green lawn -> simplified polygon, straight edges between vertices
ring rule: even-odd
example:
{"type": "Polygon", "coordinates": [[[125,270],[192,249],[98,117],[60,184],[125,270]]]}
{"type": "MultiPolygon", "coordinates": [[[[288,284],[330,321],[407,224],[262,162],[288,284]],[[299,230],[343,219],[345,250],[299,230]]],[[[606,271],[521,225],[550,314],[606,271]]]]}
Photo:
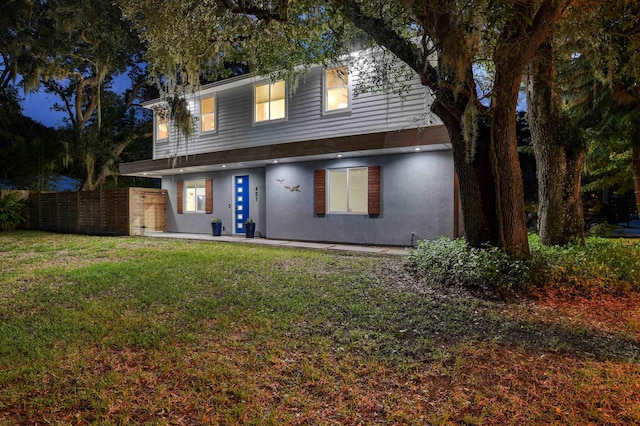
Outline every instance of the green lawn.
{"type": "Polygon", "coordinates": [[[540,292],[537,297],[494,300],[477,297],[464,291],[425,287],[404,274],[400,258],[229,244],[118,237],[94,237],[33,232],[0,233],[0,424],[444,424],[640,424],[640,297],[636,292],[615,298],[607,295],[586,299],[566,298],[556,291],[540,292]]]}

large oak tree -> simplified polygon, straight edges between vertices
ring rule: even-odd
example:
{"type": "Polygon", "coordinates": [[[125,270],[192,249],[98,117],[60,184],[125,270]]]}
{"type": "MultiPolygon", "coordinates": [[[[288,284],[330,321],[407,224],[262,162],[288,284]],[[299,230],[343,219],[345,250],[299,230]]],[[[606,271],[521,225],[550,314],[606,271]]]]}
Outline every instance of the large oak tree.
{"type": "Polygon", "coordinates": [[[9,13],[1,18],[10,23],[10,29],[0,44],[0,54],[6,67],[0,78],[15,78],[19,73],[26,91],[43,89],[57,96],[59,100],[56,107],[67,115],[68,132],[64,133],[68,159],[81,166],[82,189],[93,189],[101,184],[108,175],[112,174],[114,161],[127,144],[122,138],[105,148],[105,141],[115,138],[93,137],[103,125],[102,106],[103,95],[109,90],[116,76],[129,74],[132,84],[132,88],[122,93],[128,97],[121,104],[124,108],[118,108],[122,122],[128,119],[125,115],[139,97],[141,88],[146,85],[146,72],[142,59],[143,44],[129,22],[123,19],[120,9],[109,2],[94,0],[57,0],[31,1],[13,1],[4,7],[9,13]]]}

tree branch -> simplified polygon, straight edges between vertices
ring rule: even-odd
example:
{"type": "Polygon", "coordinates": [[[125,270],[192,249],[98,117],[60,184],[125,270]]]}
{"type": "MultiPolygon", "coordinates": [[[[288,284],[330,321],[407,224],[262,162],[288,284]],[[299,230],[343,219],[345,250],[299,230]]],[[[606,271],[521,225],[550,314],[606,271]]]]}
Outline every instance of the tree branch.
{"type": "Polygon", "coordinates": [[[12,66],[10,61],[4,53],[0,52],[0,58],[2,58],[2,64],[4,67],[0,76],[0,90],[5,90],[8,86],[13,77],[12,72],[12,66]]]}
{"type": "Polygon", "coordinates": [[[132,89],[131,93],[124,106],[124,111],[128,110],[130,107],[134,106],[134,101],[138,98],[138,94],[139,90],[147,84],[144,80],[134,85],[132,89]]]}
{"type": "Polygon", "coordinates": [[[388,22],[380,18],[365,15],[359,4],[352,0],[334,0],[334,5],[357,27],[374,39],[376,43],[387,48],[400,59],[413,69],[418,75],[423,76],[426,71],[433,67],[427,62],[424,53],[420,51],[415,45],[401,36],[392,28],[388,22]]]}
{"type": "Polygon", "coordinates": [[[86,81],[81,77],[76,80],[75,110],[76,122],[76,127],[81,129],[84,125],[85,120],[82,111],[82,101],[84,89],[86,85],[86,81]]]}
{"type": "Polygon", "coordinates": [[[9,68],[5,68],[0,76],[0,90],[4,91],[9,85],[9,84],[11,80],[11,71],[9,68]]]}
{"type": "Polygon", "coordinates": [[[254,6],[243,0],[239,0],[235,2],[231,0],[219,0],[218,3],[231,13],[241,15],[250,15],[255,17],[260,20],[264,20],[268,23],[274,21],[284,22],[287,20],[288,0],[283,0],[280,7],[276,7],[274,11],[254,6]]]}
{"type": "Polygon", "coordinates": [[[577,0],[545,0],[536,11],[533,1],[516,3],[517,11],[514,18],[507,22],[502,33],[503,44],[496,48],[493,59],[500,59],[504,63],[510,63],[512,68],[522,68],[534,54],[540,44],[549,36],[554,25],[559,19],[567,13],[569,9],[577,0]]]}
{"type": "Polygon", "coordinates": [[[95,94],[91,94],[89,103],[83,114],[82,107],[82,103],[84,96],[84,90],[88,87],[89,89],[96,88],[98,83],[98,78],[95,76],[85,79],[80,75],[76,75],[77,79],[77,84],[75,96],[75,105],[76,119],[75,128],[80,133],[86,123],[95,111],[96,111],[98,104],[95,94]]]}
{"type": "Polygon", "coordinates": [[[64,107],[74,128],[76,127],[76,120],[70,100],[66,94],[58,84],[53,80],[50,79],[42,83],[51,91],[60,97],[64,103],[64,107]]]}

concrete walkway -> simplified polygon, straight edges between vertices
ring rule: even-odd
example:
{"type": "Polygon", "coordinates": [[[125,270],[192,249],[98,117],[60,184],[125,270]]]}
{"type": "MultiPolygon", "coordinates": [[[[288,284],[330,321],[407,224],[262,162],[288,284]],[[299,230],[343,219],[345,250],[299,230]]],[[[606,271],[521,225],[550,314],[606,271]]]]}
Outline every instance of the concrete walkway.
{"type": "MultiPolygon", "coordinates": [[[[409,253],[408,248],[397,247],[375,246],[367,246],[347,244],[340,244],[294,241],[268,239],[266,238],[247,238],[239,236],[231,236],[227,235],[215,237],[208,234],[182,233],[157,232],[147,231],[144,236],[156,238],[165,238],[189,240],[212,241],[219,242],[274,246],[301,248],[321,250],[332,250],[349,252],[392,255],[403,256],[409,253]]],[[[634,220],[629,222],[619,224],[625,227],[617,231],[617,236],[623,236],[633,238],[640,238],[640,220],[634,220]]]]}
{"type": "Polygon", "coordinates": [[[166,238],[190,240],[208,241],[232,243],[238,243],[273,246],[326,250],[332,250],[350,252],[376,254],[395,255],[404,255],[408,254],[408,249],[400,247],[366,246],[346,244],[340,244],[277,240],[262,238],[248,238],[237,236],[214,236],[206,234],[178,233],[157,232],[147,231],[144,236],[155,238],[166,238]]]}

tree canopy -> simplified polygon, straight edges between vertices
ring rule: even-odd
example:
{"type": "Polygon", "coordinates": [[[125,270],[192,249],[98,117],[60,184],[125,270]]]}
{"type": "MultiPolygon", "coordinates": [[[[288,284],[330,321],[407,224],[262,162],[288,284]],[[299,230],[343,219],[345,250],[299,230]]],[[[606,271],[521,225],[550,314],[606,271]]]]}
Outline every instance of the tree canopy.
{"type": "Polygon", "coordinates": [[[333,33],[338,25],[335,14],[329,12],[327,5],[319,6],[315,2],[299,1],[256,2],[248,1],[207,1],[138,0],[120,2],[123,11],[138,29],[147,47],[145,58],[149,61],[151,74],[172,90],[181,85],[197,86],[201,77],[211,81],[230,76],[233,71],[228,64],[248,64],[252,72],[267,74],[277,72],[290,74],[300,65],[321,62],[342,52],[341,44],[345,40],[333,33]]]}
{"type": "MultiPolygon", "coordinates": [[[[3,36],[0,42],[0,91],[8,91],[18,82],[27,91],[44,90],[59,98],[54,108],[66,115],[66,128],[55,133],[57,166],[81,179],[83,189],[91,189],[102,184],[105,178],[117,172],[117,159],[130,142],[145,134],[150,135],[149,113],[132,111],[141,97],[156,97],[157,93],[148,95],[147,70],[142,56],[145,48],[130,22],[124,19],[119,8],[112,3],[93,0],[48,0],[44,1],[14,0],[0,5],[3,36]],[[127,75],[131,88],[116,90],[113,85],[115,77],[127,75]]],[[[19,145],[29,145],[30,140],[19,145]]]]}
{"type": "Polygon", "coordinates": [[[142,58],[144,46],[129,21],[124,19],[120,10],[111,3],[93,0],[48,0],[39,2],[21,1],[10,2],[11,14],[4,17],[10,24],[3,51],[6,65],[11,67],[12,75],[19,73],[23,79],[22,84],[27,91],[41,88],[55,95],[59,100],[54,107],[65,113],[69,131],[62,132],[66,151],[65,160],[79,166],[83,189],[92,189],[113,173],[114,160],[124,148],[122,138],[116,142],[118,132],[106,135],[105,131],[113,131],[114,112],[118,111],[122,131],[127,130],[131,132],[130,139],[135,139],[134,127],[128,126],[127,110],[132,107],[146,85],[146,67],[142,58]],[[128,75],[132,87],[121,95],[126,98],[121,100],[111,91],[114,77],[128,75]],[[107,119],[103,130],[103,117],[107,119]]]}
{"type": "Polygon", "coordinates": [[[580,27],[573,25],[574,31],[566,31],[570,36],[563,40],[562,46],[568,56],[561,79],[564,83],[564,95],[569,107],[569,113],[579,120],[590,142],[587,160],[588,183],[585,189],[590,190],[616,187],[620,192],[634,187],[636,194],[636,206],[640,208],[640,6],[637,2],[623,1],[593,3],[591,8],[581,10],[579,18],[580,27]]]}

